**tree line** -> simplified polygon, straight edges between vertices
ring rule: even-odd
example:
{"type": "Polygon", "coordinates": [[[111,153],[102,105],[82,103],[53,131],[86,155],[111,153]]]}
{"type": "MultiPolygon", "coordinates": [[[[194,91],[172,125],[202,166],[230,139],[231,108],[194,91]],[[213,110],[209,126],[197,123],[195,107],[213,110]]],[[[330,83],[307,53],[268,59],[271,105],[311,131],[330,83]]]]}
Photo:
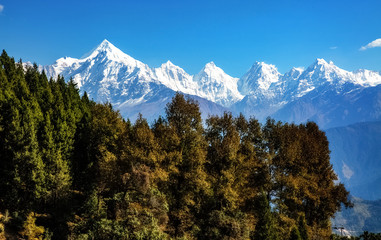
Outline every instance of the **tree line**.
{"type": "Polygon", "coordinates": [[[39,72],[37,65],[26,67],[20,61],[16,62],[3,51],[0,62],[0,239],[12,235],[24,239],[256,239],[329,239],[331,235],[330,218],[343,206],[351,206],[346,189],[339,183],[330,163],[328,142],[324,132],[313,122],[299,125],[279,122],[269,118],[263,125],[254,118],[247,118],[243,115],[235,116],[228,112],[220,116],[211,116],[203,123],[198,103],[178,93],[166,107],[164,116],[155,120],[151,125],[140,115],[134,123],[124,119],[109,103],[96,103],[88,98],[85,92],[82,97],[74,80],[65,81],[60,75],[55,79],[48,79],[44,71],[39,72]]]}

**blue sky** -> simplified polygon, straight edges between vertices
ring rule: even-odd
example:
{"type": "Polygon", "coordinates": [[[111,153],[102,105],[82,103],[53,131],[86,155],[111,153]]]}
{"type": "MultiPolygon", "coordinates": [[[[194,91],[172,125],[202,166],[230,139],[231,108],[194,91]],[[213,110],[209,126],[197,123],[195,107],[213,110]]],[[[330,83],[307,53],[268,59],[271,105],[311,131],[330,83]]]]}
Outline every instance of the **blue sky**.
{"type": "Polygon", "coordinates": [[[282,74],[292,67],[307,67],[317,58],[331,60],[338,66],[347,70],[363,68],[381,71],[381,47],[381,43],[375,42],[364,50],[359,49],[381,37],[381,0],[359,1],[294,0],[228,1],[171,0],[97,1],[73,0],[57,1],[35,0],[0,0],[0,49],[5,49],[8,54],[24,61],[33,61],[43,65],[52,63],[60,57],[67,56],[79,58],[99,44],[103,39],[107,39],[127,54],[153,67],[157,67],[163,62],[169,60],[183,68],[190,74],[195,74],[208,62],[213,61],[226,72],[235,77],[241,77],[255,61],[262,61],[276,65],[282,74]]]}

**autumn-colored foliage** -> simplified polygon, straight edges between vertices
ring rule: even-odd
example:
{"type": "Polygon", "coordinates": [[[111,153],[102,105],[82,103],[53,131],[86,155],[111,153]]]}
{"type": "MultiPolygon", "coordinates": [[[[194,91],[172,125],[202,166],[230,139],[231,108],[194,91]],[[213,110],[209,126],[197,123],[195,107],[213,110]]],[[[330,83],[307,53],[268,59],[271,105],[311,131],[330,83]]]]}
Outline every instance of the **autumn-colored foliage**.
{"type": "Polygon", "coordinates": [[[61,77],[48,80],[44,72],[40,73],[37,66],[24,67],[21,62],[17,63],[3,51],[0,61],[0,212],[10,211],[11,217],[9,222],[1,224],[17,230],[18,237],[28,239],[263,239],[327,239],[330,234],[330,219],[342,204],[349,206],[348,193],[342,184],[334,183],[337,178],[330,163],[328,143],[326,136],[313,121],[300,125],[277,122],[271,118],[263,125],[254,118],[235,116],[227,112],[220,116],[211,116],[203,123],[197,101],[177,93],[166,107],[166,116],[160,117],[151,125],[140,115],[134,124],[124,118],[108,103],[101,104],[89,100],[86,92],[81,95],[73,80],[66,81],[61,77]]]}

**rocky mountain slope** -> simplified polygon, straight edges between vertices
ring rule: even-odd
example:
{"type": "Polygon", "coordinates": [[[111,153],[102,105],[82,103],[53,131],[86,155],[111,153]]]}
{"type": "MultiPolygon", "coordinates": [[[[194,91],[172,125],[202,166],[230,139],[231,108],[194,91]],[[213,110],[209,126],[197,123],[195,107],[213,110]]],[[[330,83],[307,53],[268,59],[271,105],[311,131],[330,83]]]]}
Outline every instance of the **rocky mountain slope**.
{"type": "Polygon", "coordinates": [[[381,199],[381,150],[380,146],[381,138],[381,122],[367,122],[365,123],[359,123],[343,127],[334,128],[326,130],[326,134],[330,144],[331,156],[331,161],[338,176],[340,181],[344,183],[347,188],[350,189],[352,195],[361,197],[368,200],[374,200],[381,199]]]}

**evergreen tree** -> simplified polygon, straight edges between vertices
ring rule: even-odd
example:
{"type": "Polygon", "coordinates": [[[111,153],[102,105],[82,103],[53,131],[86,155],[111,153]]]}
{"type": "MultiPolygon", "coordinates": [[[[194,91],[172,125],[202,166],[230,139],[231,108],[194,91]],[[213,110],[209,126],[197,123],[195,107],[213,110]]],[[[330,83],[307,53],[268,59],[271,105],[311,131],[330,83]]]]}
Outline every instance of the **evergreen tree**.
{"type": "Polygon", "coordinates": [[[54,141],[53,134],[53,127],[50,120],[50,115],[46,113],[44,124],[43,139],[42,144],[42,150],[41,150],[45,164],[46,179],[47,189],[46,197],[55,208],[57,208],[56,204],[58,200],[62,199],[68,192],[71,184],[70,170],[68,161],[65,161],[62,156],[60,151],[54,141]]]}
{"type": "Polygon", "coordinates": [[[2,131],[2,154],[1,159],[5,181],[3,187],[8,190],[5,197],[6,205],[10,208],[16,208],[23,207],[26,209],[30,209],[36,201],[40,200],[44,191],[45,180],[44,167],[39,150],[39,145],[37,137],[37,127],[41,119],[42,115],[36,99],[31,95],[24,77],[22,66],[16,64],[13,59],[8,57],[4,50],[1,59],[3,73],[1,77],[7,89],[2,89],[2,101],[0,105],[2,109],[1,125],[2,131]]]}
{"type": "Polygon", "coordinates": [[[78,122],[74,138],[73,156],[71,160],[71,170],[73,178],[73,185],[75,189],[82,192],[87,190],[91,184],[89,182],[89,173],[88,169],[92,163],[91,154],[91,147],[90,143],[91,137],[91,128],[92,116],[91,109],[94,107],[95,103],[89,100],[86,91],[80,101],[80,110],[82,114],[78,122]]]}
{"type": "Polygon", "coordinates": [[[335,184],[336,177],[329,160],[329,151],[327,138],[314,122],[299,125],[278,122],[269,118],[263,128],[255,118],[246,119],[242,114],[234,118],[231,113],[209,117],[204,130],[197,102],[178,93],[166,107],[166,118],[159,117],[151,127],[141,115],[133,125],[109,104],[97,104],[89,99],[86,93],[81,97],[75,82],[71,79],[66,83],[62,76],[48,80],[44,72],[40,73],[36,64],[25,69],[21,61],[17,64],[4,50],[0,57],[0,193],[0,215],[6,208],[14,215],[12,224],[21,229],[20,235],[42,238],[41,224],[46,231],[43,236],[51,237],[50,228],[57,239],[221,239],[276,239],[280,236],[293,239],[327,239],[331,234],[330,219],[342,204],[349,207],[348,193],[342,184],[335,184]]]}
{"type": "Polygon", "coordinates": [[[267,196],[263,191],[258,197],[256,202],[257,216],[258,221],[255,227],[255,230],[251,237],[253,239],[269,240],[273,240],[278,239],[276,226],[275,223],[274,219],[273,214],[271,211],[267,196]]]}

